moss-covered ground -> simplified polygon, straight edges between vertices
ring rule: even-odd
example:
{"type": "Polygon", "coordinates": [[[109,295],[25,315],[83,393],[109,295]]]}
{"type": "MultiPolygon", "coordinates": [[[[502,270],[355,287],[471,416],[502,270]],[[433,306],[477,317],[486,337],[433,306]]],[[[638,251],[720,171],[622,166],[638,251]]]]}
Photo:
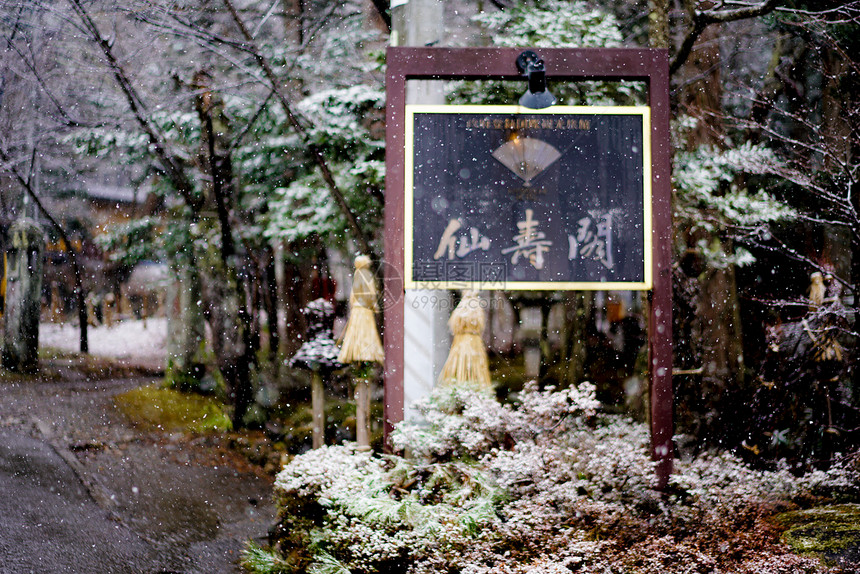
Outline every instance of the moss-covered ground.
{"type": "Polygon", "coordinates": [[[831,562],[842,564],[849,563],[860,564],[860,504],[839,504],[783,513],[775,517],[775,521],[786,529],[781,538],[796,551],[803,554],[820,556],[831,562]]]}
{"type": "Polygon", "coordinates": [[[220,402],[215,398],[196,394],[186,393],[154,385],[150,385],[131,390],[117,396],[114,401],[119,411],[136,425],[146,429],[170,432],[192,432],[225,431],[232,429],[229,417],[225,413],[220,402]]]}

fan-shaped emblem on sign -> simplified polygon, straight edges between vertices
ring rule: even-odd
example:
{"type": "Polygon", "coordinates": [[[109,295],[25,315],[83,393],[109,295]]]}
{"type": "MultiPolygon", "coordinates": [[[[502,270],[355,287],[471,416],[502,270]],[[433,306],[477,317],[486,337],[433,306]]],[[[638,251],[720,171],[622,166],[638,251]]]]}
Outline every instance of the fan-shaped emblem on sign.
{"type": "Polygon", "coordinates": [[[541,140],[528,137],[515,137],[492,152],[492,156],[525,182],[526,186],[530,185],[531,181],[561,157],[561,153],[553,146],[541,140]]]}

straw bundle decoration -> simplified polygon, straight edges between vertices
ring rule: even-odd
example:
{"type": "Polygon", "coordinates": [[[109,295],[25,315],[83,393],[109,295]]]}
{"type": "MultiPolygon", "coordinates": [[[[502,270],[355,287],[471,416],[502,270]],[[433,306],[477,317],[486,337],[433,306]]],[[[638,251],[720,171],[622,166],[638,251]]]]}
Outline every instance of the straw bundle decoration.
{"type": "Polygon", "coordinates": [[[824,275],[820,272],[815,272],[811,274],[810,279],[811,283],[808,292],[810,301],[813,307],[811,310],[815,310],[819,307],[823,305],[826,292],[826,287],[824,281],[824,275]]]}
{"type": "Polygon", "coordinates": [[[341,350],[338,359],[341,363],[349,363],[367,361],[384,363],[384,356],[382,343],[376,327],[377,293],[375,282],[370,267],[371,261],[369,257],[363,255],[356,257],[352,291],[350,297],[350,311],[346,327],[342,336],[341,350]]]}
{"type": "Polygon", "coordinates": [[[453,312],[448,322],[449,327],[453,336],[453,340],[450,352],[439,378],[439,384],[446,385],[461,382],[473,382],[487,388],[491,387],[491,382],[487,355],[486,350],[482,337],[486,321],[485,314],[476,291],[468,291],[463,294],[462,299],[453,312]]]}
{"type": "Polygon", "coordinates": [[[837,317],[841,316],[843,311],[841,299],[839,295],[840,288],[838,284],[833,282],[830,274],[826,277],[820,272],[813,272],[810,277],[810,286],[808,291],[810,300],[809,313],[801,322],[813,345],[813,359],[818,362],[829,361],[843,361],[843,347],[836,338],[837,334],[840,330],[837,325],[837,317]],[[828,293],[828,288],[825,281],[829,282],[835,289],[837,293],[828,293]]]}

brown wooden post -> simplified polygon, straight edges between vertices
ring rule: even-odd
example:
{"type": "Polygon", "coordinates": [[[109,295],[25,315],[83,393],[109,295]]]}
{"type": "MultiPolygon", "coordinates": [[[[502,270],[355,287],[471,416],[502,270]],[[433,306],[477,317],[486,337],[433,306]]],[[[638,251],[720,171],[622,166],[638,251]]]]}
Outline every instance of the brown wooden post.
{"type": "MultiPolygon", "coordinates": [[[[403,420],[404,412],[404,302],[405,290],[403,277],[404,263],[404,217],[405,211],[404,198],[405,132],[406,70],[402,59],[395,56],[395,72],[391,71],[389,59],[386,87],[387,96],[386,119],[386,166],[390,170],[386,175],[384,250],[383,304],[384,308],[383,339],[385,349],[383,413],[384,443],[388,449],[388,438],[395,424],[403,420]]],[[[390,48],[388,54],[389,58],[394,54],[390,48]]]]}
{"type": "MultiPolygon", "coordinates": [[[[652,231],[653,265],[649,335],[651,382],[651,412],[652,454],[657,463],[657,487],[664,488],[672,469],[673,401],[672,385],[671,198],[671,151],[669,133],[669,76],[667,51],[660,49],[596,48],[588,49],[534,49],[544,61],[547,77],[552,81],[602,80],[613,81],[641,81],[648,85],[651,111],[652,231]]],[[[403,419],[403,352],[404,240],[405,92],[408,79],[441,80],[461,79],[484,80],[503,80],[522,79],[515,62],[518,55],[527,48],[432,48],[390,47],[387,53],[387,107],[386,162],[387,166],[384,247],[385,252],[384,337],[386,360],[384,375],[386,437],[396,423],[403,419]]]]}
{"type": "Polygon", "coordinates": [[[672,340],[672,278],[671,265],[672,251],[671,164],[672,153],[669,135],[669,122],[670,116],[668,52],[657,49],[650,72],[649,93],[649,104],[651,108],[652,146],[653,287],[652,285],[649,325],[649,351],[651,382],[651,434],[652,456],[657,463],[657,488],[662,491],[666,486],[673,467],[674,448],[672,440],[673,433],[672,340]]]}

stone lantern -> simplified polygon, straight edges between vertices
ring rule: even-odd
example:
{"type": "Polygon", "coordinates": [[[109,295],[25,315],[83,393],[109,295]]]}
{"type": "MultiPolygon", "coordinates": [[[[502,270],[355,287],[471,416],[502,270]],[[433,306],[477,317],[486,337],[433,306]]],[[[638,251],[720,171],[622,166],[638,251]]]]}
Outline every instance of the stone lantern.
{"type": "Polygon", "coordinates": [[[12,371],[28,373],[36,372],[38,365],[38,334],[41,306],[41,290],[45,236],[40,226],[33,219],[23,218],[10,225],[9,233],[10,240],[6,252],[6,286],[5,309],[3,316],[3,336],[2,363],[3,367],[12,371]]]}

